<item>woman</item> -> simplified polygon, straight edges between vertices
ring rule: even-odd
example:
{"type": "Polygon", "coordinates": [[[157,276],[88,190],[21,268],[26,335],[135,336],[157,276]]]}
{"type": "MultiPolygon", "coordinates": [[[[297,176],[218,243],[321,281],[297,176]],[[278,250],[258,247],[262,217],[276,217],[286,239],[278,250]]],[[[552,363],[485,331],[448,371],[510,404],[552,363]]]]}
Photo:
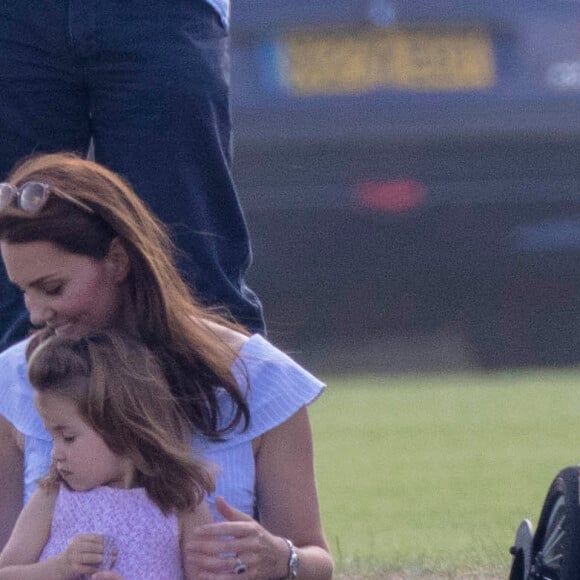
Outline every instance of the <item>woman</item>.
{"type": "MultiPolygon", "coordinates": [[[[31,340],[38,343],[53,334],[76,337],[107,328],[137,335],[159,358],[170,385],[192,424],[193,443],[218,469],[216,500],[209,502],[217,522],[198,528],[186,551],[196,562],[200,580],[226,578],[234,572],[249,578],[332,578],[332,560],[322,532],[313,467],[312,439],[306,406],[318,397],[324,386],[258,335],[249,336],[242,328],[196,303],[174,266],[172,246],[165,231],[122,178],[99,165],[64,153],[33,157],[15,168],[6,184],[0,185],[0,249],[11,281],[23,291],[32,324],[39,328],[31,340]]],[[[36,479],[44,474],[50,461],[51,441],[32,405],[32,389],[26,380],[25,341],[0,354],[0,502],[0,518],[4,543],[24,500],[33,492],[36,479]]]]}

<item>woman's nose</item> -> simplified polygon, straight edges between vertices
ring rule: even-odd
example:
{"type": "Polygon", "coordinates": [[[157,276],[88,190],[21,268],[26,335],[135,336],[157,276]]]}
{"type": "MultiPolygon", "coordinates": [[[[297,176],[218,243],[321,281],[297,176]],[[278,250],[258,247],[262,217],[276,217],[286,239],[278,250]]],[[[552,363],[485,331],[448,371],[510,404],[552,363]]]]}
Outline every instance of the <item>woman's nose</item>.
{"type": "Polygon", "coordinates": [[[44,300],[37,298],[33,298],[29,296],[25,295],[25,304],[30,316],[30,321],[33,326],[41,326],[49,322],[54,316],[54,311],[48,306],[44,300]]]}

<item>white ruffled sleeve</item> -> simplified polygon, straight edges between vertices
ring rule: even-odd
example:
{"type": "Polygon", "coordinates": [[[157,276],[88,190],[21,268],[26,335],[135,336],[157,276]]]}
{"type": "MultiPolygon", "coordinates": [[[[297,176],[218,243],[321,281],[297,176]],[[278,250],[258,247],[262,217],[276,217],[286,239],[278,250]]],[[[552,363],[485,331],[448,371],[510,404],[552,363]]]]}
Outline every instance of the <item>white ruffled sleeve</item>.
{"type": "Polygon", "coordinates": [[[46,474],[50,465],[52,442],[51,438],[45,428],[33,402],[34,391],[27,378],[27,364],[25,354],[27,341],[21,341],[0,354],[0,415],[13,425],[24,437],[24,470],[23,477],[25,502],[30,498],[36,487],[37,480],[46,474]]]}
{"type": "Polygon", "coordinates": [[[36,410],[33,403],[34,391],[27,378],[27,364],[25,354],[27,339],[11,347],[0,354],[0,414],[5,418],[22,434],[50,440],[50,436],[46,431],[41,419],[36,410]]]}
{"type": "MultiPolygon", "coordinates": [[[[250,411],[249,427],[245,431],[240,424],[220,442],[211,442],[202,437],[195,437],[195,446],[211,464],[217,467],[216,492],[207,499],[214,517],[217,521],[222,519],[215,509],[215,496],[223,496],[234,507],[250,515],[256,516],[255,466],[252,441],[256,438],[286,421],[300,409],[316,400],[324,390],[325,385],[301,367],[289,357],[258,335],[254,335],[247,340],[233,369],[238,383],[246,395],[250,411]]],[[[222,427],[232,419],[233,406],[229,397],[223,390],[219,395],[222,427]]]]}
{"type": "MultiPolygon", "coordinates": [[[[226,441],[221,445],[227,445],[230,440],[238,444],[244,440],[252,440],[279,425],[296,413],[299,409],[310,404],[318,398],[325,388],[325,384],[316,378],[289,357],[259,335],[254,335],[243,345],[240,355],[233,368],[234,374],[240,387],[246,395],[250,411],[250,420],[248,428],[244,431],[242,426],[238,426],[231,437],[226,435],[226,441]]],[[[229,398],[222,392],[220,398],[223,422],[232,418],[232,406],[229,398]]]]}

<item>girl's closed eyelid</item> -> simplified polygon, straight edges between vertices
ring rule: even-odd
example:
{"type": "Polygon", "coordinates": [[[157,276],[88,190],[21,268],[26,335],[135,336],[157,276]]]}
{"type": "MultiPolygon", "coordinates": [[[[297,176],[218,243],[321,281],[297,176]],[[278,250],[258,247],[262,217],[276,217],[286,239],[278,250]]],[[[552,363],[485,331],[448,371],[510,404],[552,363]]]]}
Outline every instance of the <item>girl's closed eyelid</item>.
{"type": "Polygon", "coordinates": [[[66,443],[69,442],[73,442],[76,437],[76,435],[63,435],[62,430],[58,429],[54,431],[47,429],[47,430],[53,441],[58,438],[59,439],[66,443]]]}

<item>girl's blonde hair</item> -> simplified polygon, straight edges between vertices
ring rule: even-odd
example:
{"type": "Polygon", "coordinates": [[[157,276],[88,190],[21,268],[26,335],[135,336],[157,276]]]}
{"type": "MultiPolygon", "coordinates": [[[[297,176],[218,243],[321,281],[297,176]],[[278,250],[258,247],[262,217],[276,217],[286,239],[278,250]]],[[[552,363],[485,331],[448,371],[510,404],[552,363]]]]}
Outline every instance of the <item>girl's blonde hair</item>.
{"type": "MultiPolygon", "coordinates": [[[[122,457],[128,457],[134,465],[136,486],[145,488],[151,499],[165,512],[172,510],[183,511],[195,508],[202,500],[205,494],[214,491],[214,482],[204,464],[192,456],[190,427],[171,391],[156,357],[139,341],[113,333],[100,333],[73,340],[54,336],[40,343],[30,354],[28,369],[30,382],[38,392],[58,395],[74,402],[82,419],[100,435],[111,451],[122,457]]],[[[43,482],[45,486],[55,485],[60,481],[55,468],[43,482]]]]}
{"type": "MultiPolygon", "coordinates": [[[[96,163],[66,152],[34,156],[17,165],[7,179],[10,183],[19,186],[28,181],[40,181],[77,199],[92,209],[94,213],[86,211],[55,193],[51,195],[44,207],[36,213],[27,213],[15,207],[9,207],[0,212],[0,240],[12,243],[48,241],[71,253],[102,259],[107,255],[112,240],[118,237],[129,257],[131,266],[128,283],[135,312],[137,331],[142,341],[156,354],[174,394],[190,420],[195,430],[213,439],[218,439],[242,421],[247,427],[250,411],[231,369],[236,356],[231,347],[212,330],[212,321],[247,334],[244,329],[215,310],[201,307],[178,272],[174,259],[175,250],[166,228],[146,207],[127,182],[115,173],[96,163]],[[217,385],[226,391],[233,402],[233,413],[224,418],[220,416],[217,385]]],[[[50,329],[42,329],[33,340],[32,346],[50,334],[50,329]]],[[[167,203],[171,203],[171,191],[160,191],[158,196],[167,196],[167,203]]]]}

